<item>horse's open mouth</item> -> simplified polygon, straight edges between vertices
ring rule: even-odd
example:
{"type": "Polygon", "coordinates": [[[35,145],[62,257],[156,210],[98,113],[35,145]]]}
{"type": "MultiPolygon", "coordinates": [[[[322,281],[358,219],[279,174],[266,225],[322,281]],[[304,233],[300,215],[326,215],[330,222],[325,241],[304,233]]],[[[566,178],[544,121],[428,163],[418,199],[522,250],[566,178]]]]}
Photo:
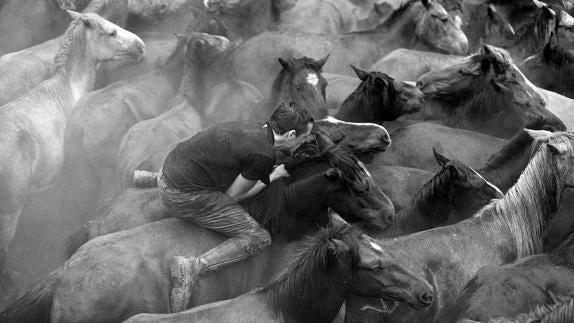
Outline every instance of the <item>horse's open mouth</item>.
{"type": "Polygon", "coordinates": [[[387,299],[381,298],[377,298],[377,300],[376,304],[372,304],[365,305],[361,307],[361,311],[364,311],[369,310],[385,314],[389,314],[393,312],[398,306],[398,302],[394,300],[387,299]]]}

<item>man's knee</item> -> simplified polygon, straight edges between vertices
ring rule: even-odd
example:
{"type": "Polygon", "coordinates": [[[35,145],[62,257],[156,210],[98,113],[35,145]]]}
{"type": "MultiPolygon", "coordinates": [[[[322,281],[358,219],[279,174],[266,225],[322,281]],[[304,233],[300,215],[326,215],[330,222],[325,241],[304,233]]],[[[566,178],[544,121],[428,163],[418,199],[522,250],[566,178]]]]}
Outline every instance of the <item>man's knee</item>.
{"type": "Polygon", "coordinates": [[[254,254],[260,251],[271,244],[271,237],[268,231],[263,228],[259,228],[258,230],[254,231],[249,234],[249,242],[245,246],[246,251],[247,249],[248,254],[254,254]]]}

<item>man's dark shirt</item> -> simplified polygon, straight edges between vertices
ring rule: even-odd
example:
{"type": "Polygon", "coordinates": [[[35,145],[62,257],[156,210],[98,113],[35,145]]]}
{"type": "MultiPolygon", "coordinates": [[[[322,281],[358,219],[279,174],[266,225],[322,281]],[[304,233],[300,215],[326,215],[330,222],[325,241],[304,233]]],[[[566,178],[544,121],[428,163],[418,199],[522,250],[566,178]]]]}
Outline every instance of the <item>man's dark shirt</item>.
{"type": "Polygon", "coordinates": [[[197,134],[191,138],[178,144],[167,156],[163,166],[163,173],[170,183],[176,188],[183,191],[217,190],[225,193],[239,174],[249,180],[260,180],[269,185],[269,176],[275,163],[275,154],[273,148],[274,140],[272,130],[260,125],[237,122],[229,122],[217,125],[197,134]]]}

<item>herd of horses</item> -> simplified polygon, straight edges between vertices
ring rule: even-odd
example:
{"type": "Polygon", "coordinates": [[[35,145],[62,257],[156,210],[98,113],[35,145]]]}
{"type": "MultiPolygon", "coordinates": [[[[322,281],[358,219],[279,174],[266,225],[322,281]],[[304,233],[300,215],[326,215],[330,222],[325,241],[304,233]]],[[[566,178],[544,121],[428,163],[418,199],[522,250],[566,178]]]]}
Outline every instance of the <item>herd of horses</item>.
{"type": "MultiPolygon", "coordinates": [[[[0,309],[0,322],[574,322],[574,311],[574,147],[574,51],[574,5],[573,1],[493,0],[0,0],[0,309]],[[201,277],[186,311],[172,314],[169,303],[169,260],[176,255],[196,256],[220,243],[226,237],[175,217],[162,205],[153,179],[173,146],[220,121],[264,121],[279,103],[294,101],[305,105],[315,118],[313,136],[292,155],[280,157],[291,176],[274,182],[241,205],[270,232],[274,243],[258,255],[201,277]],[[37,277],[23,277],[10,268],[14,242],[27,219],[50,222],[80,224],[73,230],[59,227],[55,245],[62,256],[37,277]],[[139,186],[134,174],[151,174],[146,187],[139,186]],[[28,206],[36,201],[47,208],[36,210],[28,206]],[[59,197],[44,202],[43,195],[59,197]]],[[[36,238],[23,233],[24,241],[36,238]]]]}

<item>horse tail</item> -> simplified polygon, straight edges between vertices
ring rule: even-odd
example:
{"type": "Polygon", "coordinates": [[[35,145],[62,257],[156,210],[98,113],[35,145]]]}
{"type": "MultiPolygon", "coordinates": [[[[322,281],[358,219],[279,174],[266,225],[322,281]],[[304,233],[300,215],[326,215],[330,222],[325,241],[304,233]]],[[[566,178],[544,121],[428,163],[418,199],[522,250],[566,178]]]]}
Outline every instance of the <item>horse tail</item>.
{"type": "Polygon", "coordinates": [[[134,170],[133,179],[133,183],[135,187],[142,188],[146,188],[157,187],[158,185],[159,174],[158,172],[154,172],[142,170],[136,170],[138,169],[134,170]]]}
{"type": "Polygon", "coordinates": [[[68,260],[83,244],[85,244],[89,240],[89,236],[88,227],[89,223],[87,223],[82,225],[76,229],[67,237],[66,242],[66,255],[68,260]]]}
{"type": "Polygon", "coordinates": [[[37,285],[2,312],[0,314],[0,323],[27,323],[25,322],[35,323],[50,322],[50,314],[52,305],[53,295],[57,282],[57,278],[52,275],[44,282],[37,285]]]}

